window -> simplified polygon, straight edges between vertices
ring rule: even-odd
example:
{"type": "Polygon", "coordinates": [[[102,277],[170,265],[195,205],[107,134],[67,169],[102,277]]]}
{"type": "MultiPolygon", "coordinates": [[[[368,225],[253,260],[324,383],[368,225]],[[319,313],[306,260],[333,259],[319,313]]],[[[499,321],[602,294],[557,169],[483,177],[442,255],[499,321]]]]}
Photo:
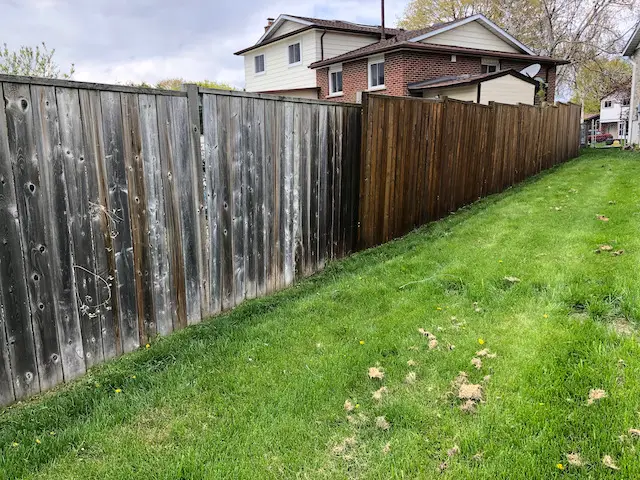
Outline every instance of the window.
{"type": "Polygon", "coordinates": [[[496,72],[498,70],[498,66],[496,65],[482,65],[481,71],[483,74],[496,72]]]}
{"type": "Polygon", "coordinates": [[[373,60],[369,62],[369,88],[374,88],[378,87],[383,88],[384,86],[384,59],[379,59],[377,60],[373,60]]]}
{"type": "Polygon", "coordinates": [[[256,74],[265,72],[265,58],[263,53],[262,55],[254,56],[255,72],[256,74]]]}
{"type": "Polygon", "coordinates": [[[301,62],[301,52],[300,43],[296,43],[288,46],[288,61],[289,65],[292,65],[297,64],[301,62]]]}
{"type": "Polygon", "coordinates": [[[603,108],[608,108],[612,107],[612,101],[610,100],[606,100],[608,101],[604,101],[603,106],[603,108]]]}
{"type": "Polygon", "coordinates": [[[619,123],[619,129],[618,136],[621,137],[626,137],[626,136],[628,133],[628,123],[626,122],[621,122],[623,123],[619,123]]]}
{"type": "Polygon", "coordinates": [[[622,102],[622,106],[629,106],[630,104],[630,99],[624,99],[622,102]]]}
{"type": "Polygon", "coordinates": [[[330,76],[330,94],[341,94],[343,90],[343,76],[341,68],[340,70],[331,71],[329,72],[330,76]]]}
{"type": "Polygon", "coordinates": [[[500,60],[493,58],[481,58],[481,73],[485,74],[492,73],[496,72],[500,70],[500,60]]]}

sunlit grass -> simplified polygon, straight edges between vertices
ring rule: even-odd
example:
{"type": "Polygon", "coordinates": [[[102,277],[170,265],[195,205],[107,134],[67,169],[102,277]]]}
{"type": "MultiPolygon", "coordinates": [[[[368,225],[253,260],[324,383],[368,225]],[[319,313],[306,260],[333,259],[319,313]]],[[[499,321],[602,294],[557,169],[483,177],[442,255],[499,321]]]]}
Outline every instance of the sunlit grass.
{"type": "Polygon", "coordinates": [[[640,428],[640,351],[634,334],[639,316],[640,206],[640,156],[620,151],[589,151],[579,159],[391,243],[330,265],[325,272],[275,296],[246,303],[235,311],[157,341],[147,348],[98,368],[76,384],[0,414],[0,478],[110,479],[291,478],[603,478],[614,474],[619,478],[640,478],[640,460],[629,428],[640,428]],[[452,382],[464,370],[473,384],[483,384],[483,397],[474,414],[463,413],[452,382]],[[481,357],[481,370],[471,364],[476,352],[487,347],[497,358],[481,357]],[[587,406],[590,389],[603,389],[607,396],[587,406]],[[624,254],[593,253],[604,243],[624,254]],[[436,336],[438,345],[432,349],[419,327],[436,336]],[[384,371],[384,379],[369,379],[370,366],[384,371]],[[571,465],[566,454],[579,454],[584,466],[571,465]],[[616,472],[601,462],[608,454],[620,469],[616,472]],[[380,401],[371,395],[384,386],[380,401]]]}

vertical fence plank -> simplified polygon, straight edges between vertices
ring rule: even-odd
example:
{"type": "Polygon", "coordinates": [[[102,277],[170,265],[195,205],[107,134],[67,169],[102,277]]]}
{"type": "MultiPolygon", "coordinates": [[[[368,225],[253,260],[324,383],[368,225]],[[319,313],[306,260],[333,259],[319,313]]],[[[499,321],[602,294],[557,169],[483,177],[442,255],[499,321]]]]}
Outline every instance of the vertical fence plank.
{"type": "Polygon", "coordinates": [[[242,128],[242,99],[233,97],[230,100],[230,125],[229,132],[230,138],[231,178],[232,234],[232,247],[234,290],[234,305],[240,304],[245,299],[245,287],[244,218],[246,212],[243,209],[243,180],[244,160],[242,128]]]}
{"type": "Polygon", "coordinates": [[[150,247],[148,239],[149,224],[148,219],[148,206],[145,182],[144,157],[147,153],[142,151],[142,136],[140,123],[138,97],[134,94],[123,94],[121,95],[123,124],[124,161],[127,174],[129,209],[131,220],[131,233],[132,237],[135,284],[135,292],[138,321],[139,340],[140,344],[146,344],[148,340],[154,337],[157,331],[153,306],[153,284],[150,247]]]}
{"type": "Polygon", "coordinates": [[[201,277],[202,265],[202,248],[199,211],[201,204],[199,183],[202,177],[202,165],[196,158],[191,132],[187,99],[183,97],[171,97],[171,107],[173,142],[172,146],[175,157],[173,177],[179,201],[178,206],[179,210],[182,253],[184,265],[184,273],[187,323],[192,324],[197,323],[201,320],[202,310],[203,286],[201,277]]]}
{"type": "Polygon", "coordinates": [[[219,207],[221,185],[220,180],[221,162],[226,160],[223,155],[226,151],[219,135],[217,104],[217,96],[209,94],[203,94],[202,101],[203,130],[204,140],[204,164],[206,184],[206,204],[208,228],[208,244],[206,248],[209,252],[206,259],[209,263],[208,270],[208,282],[211,313],[218,313],[222,307],[222,282],[221,233],[221,213],[219,207]]]}
{"type": "MultiPolygon", "coordinates": [[[[7,341],[7,354],[11,365],[12,385],[3,390],[2,398],[10,401],[14,398],[21,399],[40,391],[35,345],[27,284],[27,274],[23,258],[21,242],[21,225],[16,193],[16,188],[21,189],[21,185],[15,183],[12,169],[15,153],[9,146],[10,133],[15,131],[15,126],[8,132],[7,119],[4,112],[0,117],[0,238],[0,289],[2,306],[3,324],[7,341]]],[[[2,83],[0,90],[4,98],[9,99],[16,88],[2,83]]],[[[7,363],[3,362],[4,378],[8,376],[7,363]]],[[[9,104],[7,104],[7,116],[9,104]]]]}
{"type": "Polygon", "coordinates": [[[166,233],[165,202],[163,188],[158,125],[158,116],[155,95],[140,95],[138,100],[139,108],[140,131],[142,143],[142,155],[144,178],[144,185],[148,224],[148,234],[145,239],[149,246],[149,264],[150,286],[156,331],[159,335],[166,335],[173,330],[173,310],[171,305],[169,263],[166,233]]]}
{"type": "Polygon", "coordinates": [[[133,249],[131,234],[131,221],[129,213],[129,186],[127,182],[127,172],[125,166],[122,110],[120,94],[116,92],[101,92],[102,121],[103,125],[103,136],[105,144],[105,158],[108,189],[108,200],[106,208],[112,222],[113,252],[114,250],[116,272],[115,281],[117,288],[120,322],[120,336],[124,353],[132,351],[139,347],[140,343],[136,297],[133,249]]]}
{"type": "Polygon", "coordinates": [[[277,154],[278,150],[276,135],[277,121],[277,103],[268,99],[265,103],[265,144],[264,148],[265,154],[264,177],[265,223],[264,249],[265,265],[265,272],[266,292],[271,294],[276,288],[276,256],[277,230],[273,227],[276,223],[277,214],[276,197],[278,189],[276,185],[278,158],[277,154]]]}
{"type": "Polygon", "coordinates": [[[303,259],[302,236],[301,220],[300,197],[301,169],[300,165],[301,161],[303,139],[302,138],[302,104],[294,104],[293,135],[293,160],[292,183],[292,252],[293,275],[295,279],[303,276],[303,259]]]}
{"type": "Polygon", "coordinates": [[[104,358],[109,359],[122,354],[122,344],[120,336],[119,311],[116,276],[116,268],[112,234],[115,235],[115,220],[108,208],[109,190],[106,171],[105,148],[103,136],[100,91],[79,90],[85,160],[84,164],[87,170],[87,201],[90,205],[91,223],[91,236],[94,247],[95,256],[93,268],[97,285],[96,291],[98,295],[94,303],[93,313],[97,314],[100,320],[101,335],[104,358]]]}
{"type": "Polygon", "coordinates": [[[256,297],[256,273],[255,230],[256,225],[255,214],[255,184],[256,138],[254,120],[254,104],[258,101],[251,98],[242,98],[242,144],[243,148],[242,165],[242,196],[243,226],[245,270],[245,298],[250,299],[256,297]]]}
{"type": "Polygon", "coordinates": [[[92,205],[96,203],[91,201],[89,188],[93,187],[95,192],[95,171],[89,169],[94,165],[89,166],[88,157],[85,153],[85,147],[79,93],[76,89],[58,88],[56,93],[59,117],[60,140],[64,156],[64,168],[68,195],[69,225],[73,247],[73,275],[75,283],[80,325],[85,363],[87,367],[104,362],[104,355],[99,300],[100,294],[98,290],[105,287],[95,269],[95,251],[92,235],[92,205]]]}
{"type": "Polygon", "coordinates": [[[266,283],[266,269],[265,262],[267,258],[265,254],[266,228],[265,174],[267,153],[265,149],[265,115],[266,101],[261,100],[254,103],[254,114],[255,118],[254,123],[254,159],[253,182],[254,216],[254,241],[256,292],[256,296],[264,296],[267,290],[266,283]]]}
{"type": "MultiPolygon", "coordinates": [[[[58,356],[59,352],[56,328],[56,310],[54,305],[55,297],[52,266],[55,247],[49,243],[53,236],[44,229],[50,226],[51,213],[48,208],[50,188],[46,179],[47,173],[43,170],[51,161],[50,157],[44,163],[38,161],[42,148],[42,143],[37,150],[34,140],[36,136],[40,138],[40,128],[44,127],[42,134],[46,134],[47,125],[34,118],[34,107],[29,86],[18,84],[4,84],[7,120],[8,141],[15,182],[18,214],[21,219],[20,230],[22,248],[28,291],[28,303],[30,311],[37,366],[30,377],[31,372],[27,372],[22,380],[24,388],[31,393],[31,389],[36,392],[48,388],[63,376],[58,356]]],[[[75,355],[73,349],[65,349],[64,362],[69,361],[70,368],[74,365],[75,355]]],[[[71,339],[76,340],[75,334],[71,339]]]]}

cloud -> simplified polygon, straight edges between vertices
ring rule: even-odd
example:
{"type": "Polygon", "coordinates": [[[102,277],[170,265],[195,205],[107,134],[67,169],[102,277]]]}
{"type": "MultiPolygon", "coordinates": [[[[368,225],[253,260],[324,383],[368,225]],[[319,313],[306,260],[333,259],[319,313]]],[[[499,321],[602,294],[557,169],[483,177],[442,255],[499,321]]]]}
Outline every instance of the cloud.
{"type": "MultiPolygon", "coordinates": [[[[184,0],[177,2],[158,0],[2,0],[3,20],[0,42],[6,42],[10,49],[16,49],[21,45],[36,45],[43,41],[51,48],[56,48],[55,58],[64,72],[72,62],[76,66],[76,80],[112,83],[129,81],[154,83],[166,77],[179,77],[194,81],[204,79],[227,82],[240,87],[244,84],[243,58],[234,56],[233,52],[254,44],[262,34],[267,17],[275,17],[283,13],[339,19],[362,23],[379,23],[380,5],[375,1],[355,0],[318,2],[313,0],[281,0],[267,4],[258,0],[247,0],[240,2],[196,0],[184,0]]],[[[387,24],[393,25],[404,7],[403,0],[388,0],[385,5],[387,24]]]]}

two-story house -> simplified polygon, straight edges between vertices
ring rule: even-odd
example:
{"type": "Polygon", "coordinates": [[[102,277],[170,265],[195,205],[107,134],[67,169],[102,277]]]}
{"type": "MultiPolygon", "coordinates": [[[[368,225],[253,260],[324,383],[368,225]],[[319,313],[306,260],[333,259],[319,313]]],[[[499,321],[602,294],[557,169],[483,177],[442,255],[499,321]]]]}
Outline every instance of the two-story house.
{"type": "Polygon", "coordinates": [[[629,142],[635,144],[640,144],[640,77],[640,66],[637,64],[640,63],[640,23],[638,23],[623,51],[623,55],[629,59],[632,64],[633,72],[631,87],[629,94],[629,142]]]}
{"type": "Polygon", "coordinates": [[[246,89],[253,92],[274,93],[349,102],[358,102],[362,92],[373,91],[395,96],[448,97],[481,103],[492,101],[533,104],[541,100],[553,102],[555,94],[556,66],[567,62],[537,54],[482,15],[478,15],[413,31],[390,29],[341,21],[282,15],[275,21],[270,19],[263,35],[255,45],[235,53],[244,57],[246,89]]]}
{"type": "Polygon", "coordinates": [[[601,99],[600,112],[600,131],[611,134],[616,139],[627,140],[629,129],[629,122],[630,104],[629,89],[623,88],[609,94],[601,99]]]}

